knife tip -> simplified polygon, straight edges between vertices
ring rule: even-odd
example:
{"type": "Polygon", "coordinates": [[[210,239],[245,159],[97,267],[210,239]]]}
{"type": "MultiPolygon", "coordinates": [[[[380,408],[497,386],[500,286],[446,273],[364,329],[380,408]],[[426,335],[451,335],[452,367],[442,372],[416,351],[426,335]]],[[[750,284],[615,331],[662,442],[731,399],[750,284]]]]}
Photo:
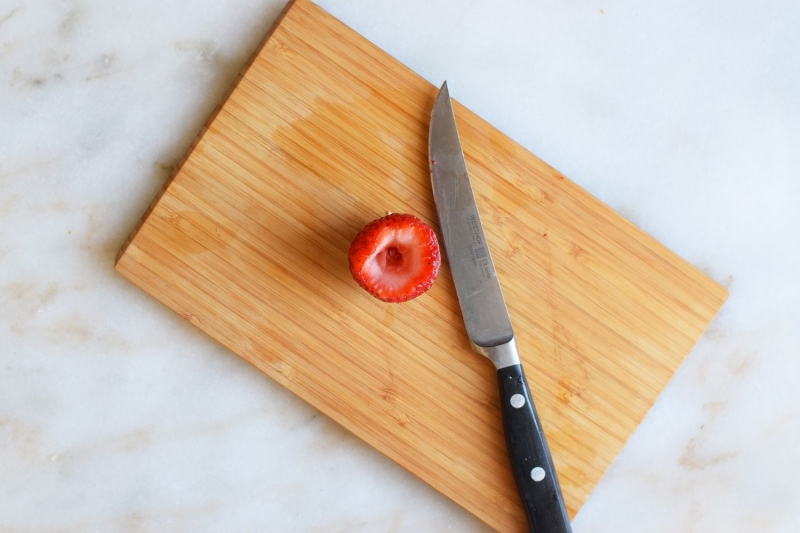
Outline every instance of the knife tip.
{"type": "Polygon", "coordinates": [[[442,85],[437,95],[434,106],[433,113],[438,109],[443,109],[447,108],[450,104],[450,97],[446,80],[442,85]]]}

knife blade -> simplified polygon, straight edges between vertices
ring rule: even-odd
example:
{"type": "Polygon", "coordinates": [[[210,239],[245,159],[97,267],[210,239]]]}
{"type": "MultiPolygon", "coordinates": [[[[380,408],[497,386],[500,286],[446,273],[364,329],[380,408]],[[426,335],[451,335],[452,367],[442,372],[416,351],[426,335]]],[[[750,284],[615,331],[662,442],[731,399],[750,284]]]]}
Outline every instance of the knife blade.
{"type": "Polygon", "coordinates": [[[429,133],[429,155],[432,185],[445,252],[451,269],[462,314],[473,349],[491,360],[496,366],[506,443],[513,473],[532,533],[571,533],[571,527],[552,459],[519,357],[512,325],[480,218],[458,133],[454,111],[446,81],[440,89],[432,111],[429,133]]]}

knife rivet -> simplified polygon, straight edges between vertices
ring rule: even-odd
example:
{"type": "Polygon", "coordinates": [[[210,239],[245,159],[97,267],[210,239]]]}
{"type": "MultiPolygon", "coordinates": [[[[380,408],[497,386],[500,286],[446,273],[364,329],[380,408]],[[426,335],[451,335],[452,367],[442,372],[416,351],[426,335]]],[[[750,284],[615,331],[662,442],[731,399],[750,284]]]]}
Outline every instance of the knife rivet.
{"type": "Polygon", "coordinates": [[[535,482],[539,482],[543,480],[545,478],[546,474],[545,470],[540,467],[536,467],[531,470],[531,477],[535,482]]]}
{"type": "Polygon", "coordinates": [[[515,394],[511,396],[510,400],[510,404],[515,408],[520,408],[524,406],[526,401],[524,396],[520,394],[515,394]]]}

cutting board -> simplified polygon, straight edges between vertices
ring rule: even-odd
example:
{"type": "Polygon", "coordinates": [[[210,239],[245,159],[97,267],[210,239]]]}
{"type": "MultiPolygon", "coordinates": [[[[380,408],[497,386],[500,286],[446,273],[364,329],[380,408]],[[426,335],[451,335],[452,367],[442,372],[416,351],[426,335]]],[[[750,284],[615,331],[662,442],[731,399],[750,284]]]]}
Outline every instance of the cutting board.
{"type": "MultiPolygon", "coordinates": [[[[470,350],[447,262],[432,290],[409,303],[389,305],[368,296],[350,277],[347,261],[348,244],[365,223],[390,211],[414,213],[438,229],[430,184],[427,151],[429,117],[437,89],[308,0],[298,0],[287,7],[118,256],[118,272],[247,361],[501,532],[524,531],[525,520],[506,455],[493,365],[470,350]]],[[[528,376],[550,445],[571,516],[577,512],[727,297],[726,290],[460,104],[454,104],[469,170],[528,376]]]]}

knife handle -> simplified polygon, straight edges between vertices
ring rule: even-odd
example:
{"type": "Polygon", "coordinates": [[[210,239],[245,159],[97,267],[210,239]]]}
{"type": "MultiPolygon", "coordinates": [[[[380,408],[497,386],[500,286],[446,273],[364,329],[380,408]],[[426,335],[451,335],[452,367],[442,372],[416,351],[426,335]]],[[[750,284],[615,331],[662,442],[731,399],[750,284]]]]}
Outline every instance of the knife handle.
{"type": "Polygon", "coordinates": [[[503,420],[509,458],[518,489],[526,512],[532,533],[571,533],[571,527],[553,463],[522,366],[516,364],[498,369],[498,374],[503,420]]]}

